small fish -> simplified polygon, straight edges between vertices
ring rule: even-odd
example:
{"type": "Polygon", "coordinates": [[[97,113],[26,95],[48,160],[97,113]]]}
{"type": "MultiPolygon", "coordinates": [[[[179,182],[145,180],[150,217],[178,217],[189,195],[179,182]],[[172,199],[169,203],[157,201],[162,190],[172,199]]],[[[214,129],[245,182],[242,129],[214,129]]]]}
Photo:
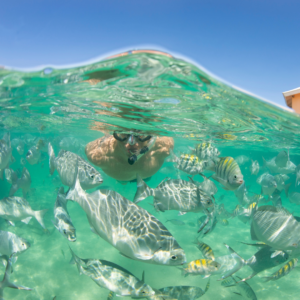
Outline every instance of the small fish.
{"type": "Polygon", "coordinates": [[[265,173],[261,175],[261,176],[257,178],[256,182],[261,185],[261,194],[268,195],[272,195],[276,188],[277,188],[277,184],[274,176],[271,175],[267,173],[265,173]]]}
{"type": "Polygon", "coordinates": [[[192,149],[193,153],[197,155],[197,157],[198,157],[203,160],[207,159],[211,159],[216,157],[220,155],[220,153],[218,149],[210,143],[208,142],[204,142],[195,146],[195,149],[192,149]]]}
{"type": "Polygon", "coordinates": [[[222,184],[224,189],[229,190],[235,190],[244,182],[242,173],[238,165],[232,157],[220,157],[222,158],[217,158],[214,163],[210,170],[215,172],[212,176],[212,178],[219,182],[221,184],[222,184]]]}
{"type": "Polygon", "coordinates": [[[21,142],[20,143],[16,148],[16,149],[19,154],[19,155],[23,155],[24,151],[24,144],[25,143],[21,142]]]}
{"type": "Polygon", "coordinates": [[[293,258],[281,268],[276,272],[271,275],[272,276],[265,277],[266,281],[273,281],[277,280],[290,273],[297,265],[298,260],[297,258],[293,258]]]}
{"type": "Polygon", "coordinates": [[[11,159],[12,155],[12,150],[10,140],[10,133],[6,133],[0,141],[0,179],[3,179],[3,175],[4,169],[8,167],[10,159],[11,159]]]}
{"type": "Polygon", "coordinates": [[[33,165],[39,163],[41,158],[41,151],[40,151],[38,146],[32,146],[28,151],[26,155],[26,158],[29,164],[33,165]]]}
{"type": "Polygon", "coordinates": [[[266,167],[271,171],[269,172],[276,173],[285,174],[294,173],[296,169],[296,165],[289,160],[287,161],[286,166],[282,167],[280,167],[276,164],[275,159],[275,157],[268,161],[266,161],[263,157],[263,162],[265,167],[266,167]]]}
{"type": "Polygon", "coordinates": [[[17,285],[10,281],[10,277],[12,272],[12,262],[13,254],[8,260],[6,267],[5,274],[3,279],[0,283],[0,299],[2,299],[4,300],[3,296],[3,292],[4,288],[8,287],[21,290],[33,290],[30,288],[19,285],[17,285]]]}
{"type": "Polygon", "coordinates": [[[215,257],[213,251],[210,246],[209,246],[206,244],[202,242],[199,242],[197,238],[194,242],[197,246],[197,247],[202,253],[202,254],[206,259],[215,260],[215,257]]]}
{"type": "Polygon", "coordinates": [[[228,226],[229,223],[227,219],[223,219],[219,222],[224,226],[228,226]]]}
{"type": "Polygon", "coordinates": [[[0,201],[0,217],[7,220],[10,224],[14,226],[13,220],[14,221],[21,221],[27,224],[28,224],[31,218],[34,217],[45,230],[46,230],[43,219],[44,214],[49,210],[47,209],[36,211],[34,211],[26,200],[20,197],[12,196],[14,197],[10,197],[4,198],[0,201]]]}
{"type": "Polygon", "coordinates": [[[185,225],[185,222],[182,221],[177,219],[172,219],[165,221],[167,222],[171,222],[172,224],[180,226],[185,225]]]}
{"type": "MultiPolygon", "coordinates": [[[[238,282],[232,277],[234,284],[225,286],[228,287],[234,287],[234,286],[238,288],[239,292],[240,293],[233,292],[236,294],[248,299],[253,300],[257,300],[257,297],[255,293],[251,287],[247,282],[240,281],[238,282]]],[[[242,278],[238,277],[236,278],[240,279],[242,278]]]]}
{"type": "Polygon", "coordinates": [[[252,159],[251,168],[250,166],[251,175],[257,175],[260,169],[260,168],[259,164],[257,160],[253,161],[252,159]]]}
{"type": "Polygon", "coordinates": [[[75,242],[76,240],[76,230],[72,222],[67,210],[67,205],[66,194],[64,194],[64,189],[62,186],[58,191],[57,198],[54,207],[54,213],[55,221],[53,221],[53,224],[58,231],[67,239],[71,242],[75,242]]]}
{"type": "Polygon", "coordinates": [[[208,277],[219,269],[220,265],[219,263],[213,260],[209,259],[198,259],[187,264],[187,266],[183,268],[181,268],[182,272],[182,275],[186,276],[191,275],[204,275],[204,279],[208,277]]]}
{"type": "Polygon", "coordinates": [[[18,178],[17,174],[11,169],[7,169],[5,170],[5,174],[6,178],[9,178],[12,184],[11,188],[10,189],[9,196],[13,196],[19,189],[22,189],[23,197],[25,198],[30,189],[31,181],[31,177],[29,172],[27,168],[24,167],[23,169],[21,178],[18,178]]]}
{"type": "Polygon", "coordinates": [[[75,169],[75,165],[78,160],[78,168],[80,184],[84,190],[90,189],[98,186],[102,184],[103,180],[101,175],[98,171],[82,158],[76,154],[69,151],[61,150],[56,158],[51,144],[49,142],[48,149],[49,158],[50,174],[52,175],[56,169],[58,173],[63,184],[71,187],[74,180],[75,169]]]}
{"type": "Polygon", "coordinates": [[[71,263],[76,263],[79,273],[87,276],[91,278],[95,283],[101,287],[108,289],[113,292],[118,296],[146,297],[151,296],[155,294],[154,290],[148,285],[144,283],[144,279],[140,280],[131,273],[125,269],[111,262],[103,260],[95,259],[81,259],[70,249],[72,256],[71,263]]]}
{"type": "Polygon", "coordinates": [[[250,160],[249,157],[248,157],[244,155],[239,155],[241,156],[238,156],[235,160],[239,166],[242,166],[243,165],[250,160]]]}
{"type": "Polygon", "coordinates": [[[187,224],[192,227],[196,227],[196,223],[194,222],[188,222],[187,224]]]}
{"type": "Polygon", "coordinates": [[[30,247],[30,243],[23,238],[22,238],[11,232],[4,231],[0,230],[0,254],[1,256],[5,255],[8,259],[13,253],[14,255],[11,260],[14,262],[16,261],[18,256],[25,251],[30,247]]]}

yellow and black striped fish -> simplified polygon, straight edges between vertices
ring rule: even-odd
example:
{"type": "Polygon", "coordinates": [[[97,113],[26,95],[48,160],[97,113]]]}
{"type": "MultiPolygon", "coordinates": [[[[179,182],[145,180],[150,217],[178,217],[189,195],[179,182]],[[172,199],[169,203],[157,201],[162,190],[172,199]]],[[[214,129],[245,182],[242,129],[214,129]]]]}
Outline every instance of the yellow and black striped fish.
{"type": "Polygon", "coordinates": [[[213,260],[207,259],[198,259],[187,264],[187,267],[182,269],[182,273],[184,276],[188,276],[189,274],[194,275],[204,275],[204,278],[208,277],[214,272],[218,271],[220,264],[217,262],[213,260]]]}
{"type": "Polygon", "coordinates": [[[107,300],[112,300],[114,298],[115,294],[113,291],[109,291],[111,292],[108,294],[107,300]]]}
{"type": "Polygon", "coordinates": [[[216,157],[221,154],[220,153],[217,148],[210,143],[202,142],[204,143],[198,144],[196,145],[194,150],[192,151],[201,159],[207,159],[215,157],[216,157]]]}
{"type": "Polygon", "coordinates": [[[200,242],[196,239],[194,243],[196,244],[198,249],[202,252],[203,256],[208,259],[215,260],[215,257],[213,251],[210,246],[209,246],[206,244],[202,242],[200,242]]]}
{"type": "Polygon", "coordinates": [[[276,272],[270,276],[269,277],[265,277],[267,282],[268,281],[273,280],[273,281],[277,280],[286,275],[290,273],[297,265],[298,260],[297,258],[293,258],[281,268],[276,272]]]}
{"type": "Polygon", "coordinates": [[[213,180],[214,179],[223,185],[224,189],[230,190],[234,190],[238,188],[244,181],[243,180],[243,176],[240,169],[238,164],[236,162],[232,157],[222,157],[215,160],[214,166],[212,170],[212,171],[216,172],[212,175],[213,180]]]}
{"type": "Polygon", "coordinates": [[[176,167],[180,170],[191,175],[196,175],[202,172],[207,166],[207,161],[201,160],[195,155],[186,154],[182,154],[179,158],[177,157],[175,158],[175,162],[177,163],[176,167]]]}

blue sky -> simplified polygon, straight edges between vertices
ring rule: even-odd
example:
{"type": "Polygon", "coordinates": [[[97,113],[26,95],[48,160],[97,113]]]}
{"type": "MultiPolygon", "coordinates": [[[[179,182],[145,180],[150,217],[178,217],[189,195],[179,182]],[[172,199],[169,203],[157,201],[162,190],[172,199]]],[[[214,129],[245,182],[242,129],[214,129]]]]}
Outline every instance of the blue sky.
{"type": "Polygon", "coordinates": [[[27,68],[47,64],[62,65],[82,62],[109,52],[117,52],[121,49],[147,44],[156,45],[172,52],[179,53],[194,60],[214,74],[233,84],[278,104],[286,105],[281,92],[300,87],[300,1],[280,1],[246,0],[232,1],[220,0],[202,1],[152,0],[92,1],[36,0],[18,1],[10,0],[1,3],[0,16],[0,65],[27,68]]]}

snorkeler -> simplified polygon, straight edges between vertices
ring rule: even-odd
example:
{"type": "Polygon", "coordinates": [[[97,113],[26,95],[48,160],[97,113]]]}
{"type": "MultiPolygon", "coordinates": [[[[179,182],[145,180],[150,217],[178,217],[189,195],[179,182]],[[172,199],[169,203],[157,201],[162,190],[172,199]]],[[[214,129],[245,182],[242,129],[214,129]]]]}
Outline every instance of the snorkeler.
{"type": "Polygon", "coordinates": [[[132,131],[129,133],[120,133],[116,131],[111,135],[100,138],[87,144],[85,151],[89,161],[98,166],[108,175],[114,178],[124,184],[129,181],[135,181],[137,172],[144,180],[154,175],[161,167],[165,159],[170,153],[170,149],[173,149],[174,145],[173,139],[169,137],[159,137],[148,135],[144,135],[137,131],[132,131]]]}

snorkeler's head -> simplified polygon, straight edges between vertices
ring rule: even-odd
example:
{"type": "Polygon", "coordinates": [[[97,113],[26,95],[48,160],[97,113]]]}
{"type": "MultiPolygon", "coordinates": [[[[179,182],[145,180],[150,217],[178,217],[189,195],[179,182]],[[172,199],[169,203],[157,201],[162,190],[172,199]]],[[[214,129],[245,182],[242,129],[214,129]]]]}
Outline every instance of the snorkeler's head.
{"type": "Polygon", "coordinates": [[[115,131],[114,131],[113,135],[115,139],[126,144],[133,145],[139,142],[144,142],[150,140],[152,136],[150,135],[144,135],[139,132],[136,132],[130,131],[130,133],[122,133],[115,131]]]}

